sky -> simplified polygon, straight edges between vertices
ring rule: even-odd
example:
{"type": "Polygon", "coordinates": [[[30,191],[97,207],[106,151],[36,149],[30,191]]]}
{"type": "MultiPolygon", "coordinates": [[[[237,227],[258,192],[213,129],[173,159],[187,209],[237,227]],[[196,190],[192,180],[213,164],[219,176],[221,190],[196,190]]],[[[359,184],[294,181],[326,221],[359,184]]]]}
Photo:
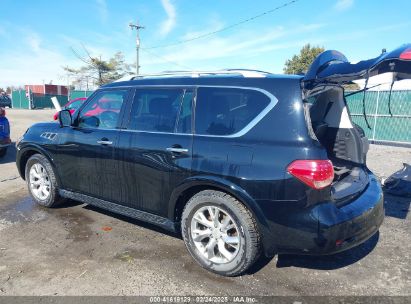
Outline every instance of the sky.
{"type": "Polygon", "coordinates": [[[135,64],[135,32],[128,27],[130,22],[138,22],[145,27],[141,32],[141,48],[140,55],[141,73],[151,73],[169,70],[214,70],[228,68],[243,68],[264,70],[275,73],[282,73],[284,62],[298,52],[303,45],[307,43],[341,51],[353,62],[378,56],[383,48],[390,50],[411,41],[411,20],[409,16],[411,0],[386,1],[358,0],[300,0],[286,7],[219,33],[187,43],[167,47],[153,48],[188,39],[229,26],[282,5],[290,0],[93,0],[35,0],[0,0],[2,14],[0,18],[0,87],[47,83],[66,84],[68,80],[62,66],[78,67],[84,64],[73,53],[72,48],[82,56],[86,56],[85,48],[94,56],[100,56],[104,59],[109,58],[117,51],[124,52],[127,62],[135,64]]]}

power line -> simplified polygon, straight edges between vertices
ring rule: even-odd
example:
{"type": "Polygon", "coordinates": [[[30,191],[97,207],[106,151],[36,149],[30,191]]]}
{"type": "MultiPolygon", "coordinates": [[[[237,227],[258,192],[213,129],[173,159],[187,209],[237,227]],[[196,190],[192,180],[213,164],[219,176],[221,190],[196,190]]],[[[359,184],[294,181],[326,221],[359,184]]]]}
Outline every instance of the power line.
{"type": "Polygon", "coordinates": [[[219,29],[214,31],[203,34],[192,38],[178,41],[173,43],[154,46],[144,48],[145,50],[149,49],[164,48],[178,45],[186,43],[207,37],[230,29],[248,22],[252,21],[256,19],[272,13],[279,10],[291,5],[301,0],[291,0],[281,5],[269,10],[249,18],[242,20],[238,22],[219,29]]]}
{"type": "Polygon", "coordinates": [[[147,49],[143,48],[141,48],[141,50],[147,53],[152,56],[156,57],[164,62],[168,62],[169,63],[177,66],[181,68],[186,69],[192,70],[193,69],[189,67],[178,63],[170,60],[166,58],[152,52],[147,49]]]}

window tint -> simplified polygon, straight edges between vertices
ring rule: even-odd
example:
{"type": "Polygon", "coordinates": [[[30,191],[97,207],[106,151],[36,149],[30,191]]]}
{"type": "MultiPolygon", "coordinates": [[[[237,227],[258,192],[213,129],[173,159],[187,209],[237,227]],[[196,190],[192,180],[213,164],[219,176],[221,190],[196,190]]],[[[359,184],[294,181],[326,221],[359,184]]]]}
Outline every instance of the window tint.
{"type": "Polygon", "coordinates": [[[85,101],[86,100],[77,100],[69,104],[66,108],[66,109],[70,109],[75,110],[79,109],[81,106],[85,101]]]}
{"type": "Polygon", "coordinates": [[[250,123],[270,102],[270,98],[261,92],[247,89],[225,88],[198,88],[196,107],[196,134],[211,135],[229,135],[234,134],[240,131],[250,123]]]}
{"type": "Polygon", "coordinates": [[[130,121],[130,129],[142,131],[163,132],[173,133],[177,131],[182,133],[191,132],[191,105],[192,93],[181,89],[138,89],[135,94],[130,121]]]}
{"type": "Polygon", "coordinates": [[[86,105],[82,110],[79,116],[79,127],[106,129],[115,129],[119,121],[120,111],[123,104],[127,96],[128,90],[117,90],[115,91],[103,91],[99,93],[89,102],[86,105]]]}

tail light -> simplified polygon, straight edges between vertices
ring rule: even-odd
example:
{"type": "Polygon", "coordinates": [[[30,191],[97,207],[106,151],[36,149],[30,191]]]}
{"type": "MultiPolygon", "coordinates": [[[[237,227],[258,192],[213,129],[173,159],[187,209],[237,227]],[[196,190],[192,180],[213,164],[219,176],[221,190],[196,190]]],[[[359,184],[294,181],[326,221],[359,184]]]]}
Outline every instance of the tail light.
{"type": "Polygon", "coordinates": [[[287,169],[289,173],[312,188],[317,189],[322,189],[330,185],[334,178],[334,174],[333,165],[330,160],[296,160],[289,165],[287,169]]]}
{"type": "Polygon", "coordinates": [[[411,60],[411,48],[409,48],[405,49],[400,55],[399,58],[405,60],[411,60]]]}

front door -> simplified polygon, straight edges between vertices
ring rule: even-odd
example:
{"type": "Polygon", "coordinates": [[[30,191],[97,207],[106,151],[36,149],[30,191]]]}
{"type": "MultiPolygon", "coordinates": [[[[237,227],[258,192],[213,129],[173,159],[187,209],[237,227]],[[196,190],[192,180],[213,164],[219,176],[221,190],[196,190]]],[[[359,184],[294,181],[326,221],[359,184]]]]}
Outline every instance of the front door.
{"type": "Polygon", "coordinates": [[[118,142],[120,132],[119,127],[126,103],[129,90],[125,89],[119,89],[117,90],[103,90],[94,95],[81,110],[72,128],[66,128],[63,133],[60,142],[56,159],[58,166],[63,188],[69,190],[93,196],[102,199],[112,201],[118,201],[120,183],[117,177],[118,171],[118,164],[114,157],[115,149],[118,142]]]}
{"type": "Polygon", "coordinates": [[[165,217],[167,216],[167,205],[173,189],[191,174],[192,152],[192,112],[193,90],[185,88],[136,88],[127,130],[121,132],[118,149],[119,169],[122,187],[121,200],[124,205],[156,214],[165,217]]]}

